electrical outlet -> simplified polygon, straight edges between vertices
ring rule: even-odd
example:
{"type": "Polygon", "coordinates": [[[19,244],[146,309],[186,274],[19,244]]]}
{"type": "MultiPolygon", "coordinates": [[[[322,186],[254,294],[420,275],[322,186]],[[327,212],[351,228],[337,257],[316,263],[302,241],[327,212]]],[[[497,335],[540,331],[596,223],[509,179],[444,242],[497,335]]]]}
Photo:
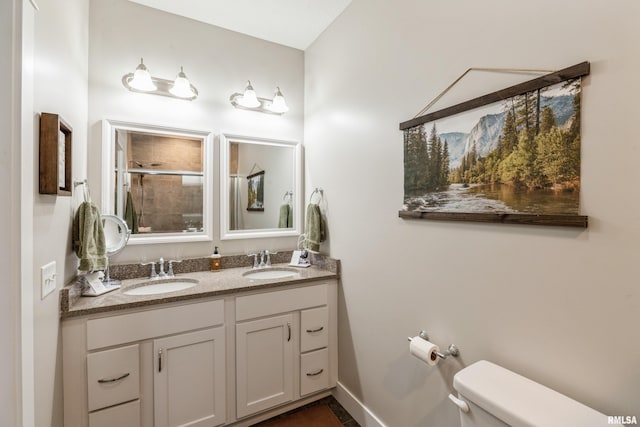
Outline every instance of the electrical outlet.
{"type": "Polygon", "coordinates": [[[48,295],[53,292],[56,288],[56,263],[57,262],[53,261],[41,267],[41,299],[44,299],[48,295]]]}

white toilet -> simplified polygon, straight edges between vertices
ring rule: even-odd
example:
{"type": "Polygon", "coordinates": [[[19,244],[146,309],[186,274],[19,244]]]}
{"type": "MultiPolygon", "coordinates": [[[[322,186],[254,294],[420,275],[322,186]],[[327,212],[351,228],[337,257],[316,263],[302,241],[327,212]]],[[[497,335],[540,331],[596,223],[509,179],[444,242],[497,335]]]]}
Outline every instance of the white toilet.
{"type": "Polygon", "coordinates": [[[454,377],[454,387],[459,393],[458,398],[452,395],[448,396],[460,409],[461,427],[499,427],[503,426],[524,427],[600,427],[608,425],[607,416],[572,399],[522,376],[487,361],[479,361],[458,372],[454,377]]]}

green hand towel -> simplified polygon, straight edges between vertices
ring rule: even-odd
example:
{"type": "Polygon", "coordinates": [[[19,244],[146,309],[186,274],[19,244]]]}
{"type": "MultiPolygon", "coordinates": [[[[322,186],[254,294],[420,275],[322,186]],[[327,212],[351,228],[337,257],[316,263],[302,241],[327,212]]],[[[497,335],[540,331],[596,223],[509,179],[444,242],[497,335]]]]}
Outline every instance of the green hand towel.
{"type": "Polygon", "coordinates": [[[320,243],[326,239],[325,230],[325,226],[320,209],[319,204],[309,204],[307,208],[307,212],[305,228],[305,239],[303,245],[305,249],[315,253],[319,252],[320,247],[320,243]]]}
{"type": "Polygon", "coordinates": [[[132,234],[138,234],[139,230],[138,229],[138,221],[136,212],[131,193],[131,191],[127,191],[127,194],[125,210],[125,221],[130,230],[132,234]]]}
{"type": "Polygon", "coordinates": [[[73,248],[80,261],[79,270],[84,271],[92,271],[103,270],[107,267],[106,248],[104,232],[100,212],[97,206],[91,202],[83,202],[78,209],[74,218],[73,227],[73,248]]]}
{"type": "Polygon", "coordinates": [[[292,210],[290,204],[284,204],[280,206],[279,217],[278,228],[291,228],[293,223],[292,210]]]}

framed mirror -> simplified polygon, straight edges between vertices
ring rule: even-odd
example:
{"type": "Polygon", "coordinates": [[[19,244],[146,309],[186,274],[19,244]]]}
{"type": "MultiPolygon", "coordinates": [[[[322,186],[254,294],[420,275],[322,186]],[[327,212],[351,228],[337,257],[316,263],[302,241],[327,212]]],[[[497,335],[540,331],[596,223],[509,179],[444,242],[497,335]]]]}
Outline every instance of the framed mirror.
{"type": "Polygon", "coordinates": [[[167,243],[212,240],[212,151],[213,137],[211,132],[189,130],[109,120],[103,120],[102,213],[118,216],[126,223],[131,232],[129,244],[167,243]]]}
{"type": "Polygon", "coordinates": [[[301,185],[302,173],[302,151],[301,144],[296,142],[227,134],[222,134],[220,138],[221,201],[220,206],[221,240],[286,236],[298,236],[302,231],[302,199],[301,185]]]}

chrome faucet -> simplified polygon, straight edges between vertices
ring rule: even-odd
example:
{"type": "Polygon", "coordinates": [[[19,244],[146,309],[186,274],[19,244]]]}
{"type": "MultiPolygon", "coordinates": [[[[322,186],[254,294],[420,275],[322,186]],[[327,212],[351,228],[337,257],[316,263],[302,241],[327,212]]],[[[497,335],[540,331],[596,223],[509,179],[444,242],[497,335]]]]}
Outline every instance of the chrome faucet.
{"type": "Polygon", "coordinates": [[[258,269],[271,267],[271,261],[270,256],[272,253],[275,254],[275,252],[271,252],[268,250],[262,250],[259,252],[246,255],[249,257],[253,257],[253,264],[252,269],[258,269]]]}
{"type": "Polygon", "coordinates": [[[152,279],[156,279],[158,278],[158,274],[156,273],[155,262],[151,261],[153,262],[141,263],[142,266],[151,265],[151,270],[149,278],[152,279]]]}
{"type": "Polygon", "coordinates": [[[167,274],[166,272],[167,277],[174,277],[175,275],[174,271],[173,270],[173,264],[182,262],[182,260],[169,260],[168,263],[168,269],[167,274]]]}
{"type": "Polygon", "coordinates": [[[253,263],[252,268],[255,269],[259,268],[259,264],[257,258],[258,253],[247,254],[248,257],[253,257],[253,263]]]}
{"type": "Polygon", "coordinates": [[[159,270],[158,277],[161,278],[167,277],[167,273],[165,273],[164,268],[164,264],[165,262],[163,258],[161,257],[158,262],[159,266],[159,270]]]}

